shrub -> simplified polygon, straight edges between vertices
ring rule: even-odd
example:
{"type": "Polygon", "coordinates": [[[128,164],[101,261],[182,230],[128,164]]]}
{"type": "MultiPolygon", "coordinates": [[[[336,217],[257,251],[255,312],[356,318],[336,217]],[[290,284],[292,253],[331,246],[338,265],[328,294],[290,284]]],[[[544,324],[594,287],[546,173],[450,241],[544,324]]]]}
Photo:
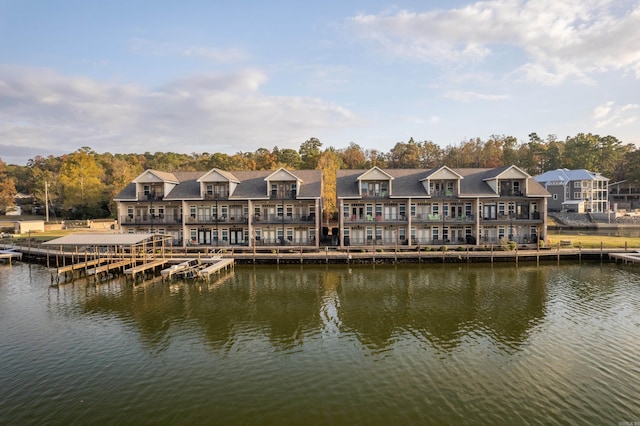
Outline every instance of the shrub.
{"type": "Polygon", "coordinates": [[[504,237],[500,239],[500,245],[504,251],[512,251],[516,249],[516,242],[512,241],[507,238],[504,237]]]}

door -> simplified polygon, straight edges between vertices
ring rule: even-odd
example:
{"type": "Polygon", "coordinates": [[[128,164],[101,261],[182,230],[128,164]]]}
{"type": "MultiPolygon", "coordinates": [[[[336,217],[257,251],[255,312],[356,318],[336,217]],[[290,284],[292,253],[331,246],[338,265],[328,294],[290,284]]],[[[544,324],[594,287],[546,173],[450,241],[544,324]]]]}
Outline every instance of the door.
{"type": "Polygon", "coordinates": [[[210,245],[211,243],[211,230],[209,229],[199,229],[198,232],[198,243],[202,245],[210,245]]]}
{"type": "Polygon", "coordinates": [[[497,217],[497,212],[496,208],[497,208],[495,204],[486,204],[483,206],[484,210],[483,218],[486,219],[496,219],[497,217]]]}
{"type": "Polygon", "coordinates": [[[230,244],[233,245],[242,244],[243,242],[243,233],[242,229],[231,229],[230,232],[230,244]]]}

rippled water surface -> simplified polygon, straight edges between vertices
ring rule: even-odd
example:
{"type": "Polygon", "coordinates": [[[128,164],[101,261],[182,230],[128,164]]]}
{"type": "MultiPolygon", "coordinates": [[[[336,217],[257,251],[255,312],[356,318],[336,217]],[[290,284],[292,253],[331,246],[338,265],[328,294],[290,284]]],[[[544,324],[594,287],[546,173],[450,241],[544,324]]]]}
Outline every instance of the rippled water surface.
{"type": "Polygon", "coordinates": [[[49,272],[39,265],[0,265],[0,424],[192,424],[196,423],[265,424],[615,424],[640,420],[640,269],[623,269],[613,265],[493,266],[403,266],[239,267],[220,282],[198,283],[149,281],[135,286],[120,279],[95,284],[81,281],[52,288],[49,272]]]}

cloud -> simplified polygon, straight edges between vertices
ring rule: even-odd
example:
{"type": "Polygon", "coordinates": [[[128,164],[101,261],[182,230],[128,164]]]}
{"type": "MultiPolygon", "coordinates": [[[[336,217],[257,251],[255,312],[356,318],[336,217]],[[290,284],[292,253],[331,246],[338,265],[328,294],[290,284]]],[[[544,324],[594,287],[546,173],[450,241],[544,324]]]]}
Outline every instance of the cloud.
{"type": "Polygon", "coordinates": [[[621,106],[616,106],[614,101],[609,101],[594,108],[593,117],[596,121],[595,128],[600,128],[613,127],[618,128],[628,125],[637,121],[640,110],[640,104],[628,104],[621,106]]]}
{"type": "Polygon", "coordinates": [[[135,38],[130,41],[130,50],[135,54],[139,55],[162,56],[176,56],[198,58],[214,61],[220,63],[234,63],[243,61],[247,59],[247,54],[240,49],[234,48],[221,48],[198,46],[186,46],[170,42],[159,42],[145,39],[135,38]]]}
{"type": "Polygon", "coordinates": [[[457,101],[464,102],[487,101],[498,101],[510,99],[510,95],[494,94],[485,94],[468,91],[451,90],[445,93],[443,97],[457,101]]]}
{"type": "Polygon", "coordinates": [[[83,146],[91,146],[95,151],[124,152],[166,151],[181,152],[225,152],[252,151],[265,146],[288,146],[296,148],[311,135],[327,129],[338,129],[359,124],[360,120],[349,110],[318,98],[265,95],[259,90],[268,77],[260,71],[248,70],[231,74],[204,74],[170,82],[162,87],[153,88],[92,80],[88,78],[64,75],[51,70],[0,66],[0,138],[13,146],[15,151],[19,147],[28,153],[40,148],[43,155],[54,150],[71,152],[83,146]]]}
{"type": "Polygon", "coordinates": [[[356,36],[392,56],[409,58],[439,65],[457,64],[492,60],[499,62],[502,50],[515,48],[524,54],[521,62],[504,74],[515,73],[530,81],[551,85],[574,79],[584,82],[591,82],[591,75],[598,72],[618,71],[640,76],[640,5],[635,2],[604,0],[492,0],[473,3],[461,8],[438,10],[420,13],[404,11],[393,14],[367,15],[361,14],[349,19],[348,24],[356,36]]]}

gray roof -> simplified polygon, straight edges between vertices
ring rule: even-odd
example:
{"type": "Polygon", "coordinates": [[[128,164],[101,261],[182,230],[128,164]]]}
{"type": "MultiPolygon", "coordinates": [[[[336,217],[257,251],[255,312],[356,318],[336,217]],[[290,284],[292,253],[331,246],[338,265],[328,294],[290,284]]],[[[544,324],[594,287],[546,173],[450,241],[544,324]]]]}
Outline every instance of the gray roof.
{"type": "Polygon", "coordinates": [[[535,180],[541,183],[545,183],[553,181],[561,181],[565,185],[571,181],[594,180],[610,180],[599,173],[593,172],[583,169],[570,170],[565,168],[562,169],[557,169],[548,171],[539,175],[535,176],[535,180]]]}
{"type": "MultiPolygon", "coordinates": [[[[496,168],[474,168],[450,169],[463,177],[460,181],[461,190],[459,196],[496,196],[494,192],[485,180],[494,178],[512,166],[496,168]]],[[[394,177],[392,184],[392,197],[422,197],[429,198],[428,194],[420,181],[433,173],[433,169],[384,169],[385,172],[394,177]]],[[[367,170],[337,170],[336,182],[337,196],[341,198],[360,198],[357,178],[367,170]]],[[[548,191],[529,176],[527,183],[529,196],[549,196],[548,191]]]]}
{"type": "MultiPolygon", "coordinates": [[[[239,171],[225,172],[240,182],[229,198],[238,200],[268,198],[268,193],[265,178],[274,173],[273,169],[261,171],[239,171]]],[[[201,199],[199,179],[209,172],[200,172],[175,172],[170,175],[175,177],[179,183],[163,198],[166,200],[201,199]]],[[[291,170],[293,174],[302,180],[302,184],[298,187],[298,198],[320,198],[322,194],[322,175],[320,170],[291,170]]],[[[116,196],[114,200],[127,201],[136,201],[136,183],[131,183],[116,196]]]]}

